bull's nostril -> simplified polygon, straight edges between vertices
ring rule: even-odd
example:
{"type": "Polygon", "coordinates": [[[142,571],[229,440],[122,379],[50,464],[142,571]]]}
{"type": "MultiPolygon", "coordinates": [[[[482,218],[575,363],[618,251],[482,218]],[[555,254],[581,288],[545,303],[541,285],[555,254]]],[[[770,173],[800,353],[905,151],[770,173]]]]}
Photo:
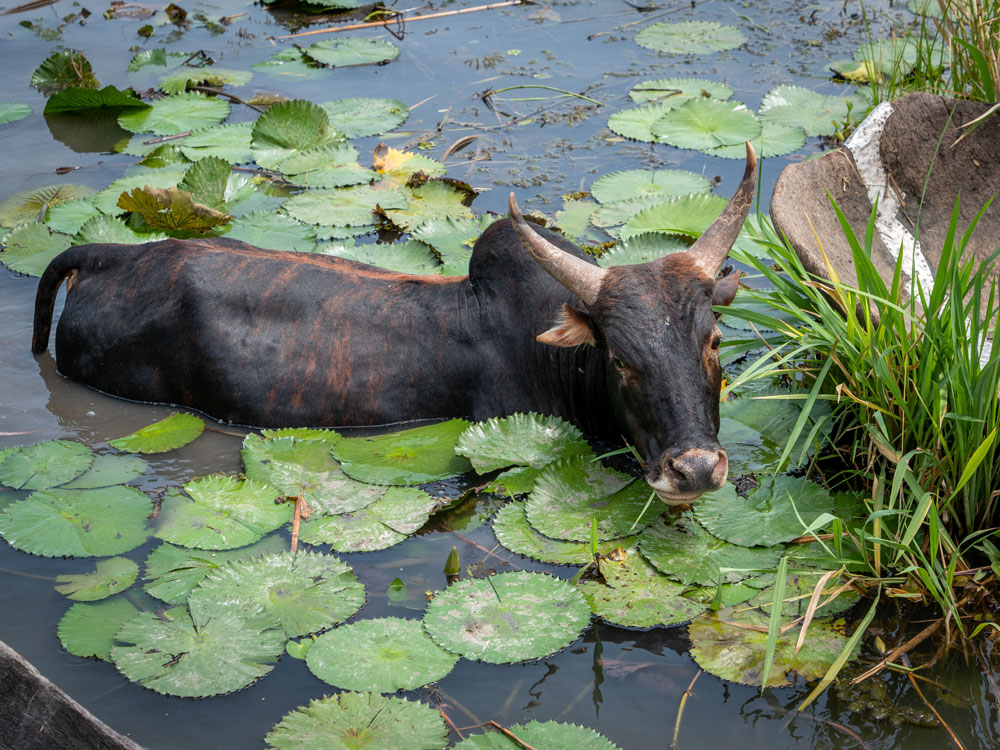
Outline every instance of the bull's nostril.
{"type": "Polygon", "coordinates": [[[671,474],[684,483],[691,485],[693,489],[701,489],[716,488],[724,482],[728,471],[728,458],[724,450],[690,449],[677,456],[669,457],[664,463],[665,473],[671,474]]]}

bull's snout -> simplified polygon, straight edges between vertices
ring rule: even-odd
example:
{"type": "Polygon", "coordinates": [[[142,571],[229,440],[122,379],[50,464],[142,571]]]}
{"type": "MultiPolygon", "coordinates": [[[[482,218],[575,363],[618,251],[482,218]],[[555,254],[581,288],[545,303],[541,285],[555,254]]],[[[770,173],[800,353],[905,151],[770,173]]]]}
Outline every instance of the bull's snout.
{"type": "Polygon", "coordinates": [[[651,486],[663,501],[672,504],[689,503],[705,492],[720,490],[725,482],[728,472],[728,457],[723,449],[710,449],[692,448],[675,455],[664,455],[661,460],[659,476],[648,480],[651,486]]]}

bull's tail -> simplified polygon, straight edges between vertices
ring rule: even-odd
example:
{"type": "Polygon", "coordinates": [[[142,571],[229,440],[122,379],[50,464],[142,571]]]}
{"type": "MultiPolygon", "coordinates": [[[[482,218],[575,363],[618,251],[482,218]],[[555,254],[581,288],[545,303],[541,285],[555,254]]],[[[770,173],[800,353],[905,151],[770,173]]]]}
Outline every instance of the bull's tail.
{"type": "Polygon", "coordinates": [[[68,279],[67,284],[67,292],[71,288],[79,271],[79,254],[73,248],[62,253],[52,260],[41,276],[36,295],[33,326],[32,351],[37,354],[45,351],[48,345],[57,292],[64,279],[68,279]]]}

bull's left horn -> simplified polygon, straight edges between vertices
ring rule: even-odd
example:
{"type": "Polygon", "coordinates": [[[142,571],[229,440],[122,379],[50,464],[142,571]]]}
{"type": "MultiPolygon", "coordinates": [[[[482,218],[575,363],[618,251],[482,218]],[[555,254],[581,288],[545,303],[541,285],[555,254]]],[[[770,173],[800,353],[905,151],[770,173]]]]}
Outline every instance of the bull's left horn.
{"type": "Polygon", "coordinates": [[[709,278],[714,279],[739,235],[755,196],[757,177],[757,158],[751,143],[746,141],[746,163],[745,172],[737,190],[724,210],[689,250],[709,278]]]}
{"type": "Polygon", "coordinates": [[[523,246],[546,272],[589,306],[596,302],[598,292],[606,270],[585,261],[561,249],[535,232],[522,216],[519,210],[514,193],[510,192],[509,211],[515,233],[523,246]]]}

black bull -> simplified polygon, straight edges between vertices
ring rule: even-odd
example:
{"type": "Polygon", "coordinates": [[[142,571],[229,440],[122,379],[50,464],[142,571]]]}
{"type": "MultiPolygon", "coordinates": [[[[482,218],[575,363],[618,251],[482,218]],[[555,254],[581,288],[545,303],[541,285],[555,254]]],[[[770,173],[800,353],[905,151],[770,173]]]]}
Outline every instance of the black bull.
{"type": "Polygon", "coordinates": [[[756,185],[756,158],[748,143],[746,172],[736,194],[719,218],[689,251],[644,264],[601,269],[571,242],[524,222],[511,195],[511,219],[497,221],[484,232],[473,249],[468,277],[434,277],[400,274],[334,257],[264,250],[229,239],[169,240],[138,246],[96,244],[73,247],[54,259],[41,277],[36,298],[33,352],[47,348],[56,293],[65,278],[68,294],[56,333],[57,366],[64,375],[108,393],[133,400],[185,405],[230,422],[259,426],[329,426],[381,424],[415,419],[466,416],[478,419],[530,411],[559,415],[595,435],[628,439],[643,455],[648,482],[666,502],[686,502],[725,483],[729,461],[717,438],[721,376],[718,352],[720,336],[712,306],[729,304],[735,294],[737,273],[716,281],[717,274],[746,217],[756,185]]]}

